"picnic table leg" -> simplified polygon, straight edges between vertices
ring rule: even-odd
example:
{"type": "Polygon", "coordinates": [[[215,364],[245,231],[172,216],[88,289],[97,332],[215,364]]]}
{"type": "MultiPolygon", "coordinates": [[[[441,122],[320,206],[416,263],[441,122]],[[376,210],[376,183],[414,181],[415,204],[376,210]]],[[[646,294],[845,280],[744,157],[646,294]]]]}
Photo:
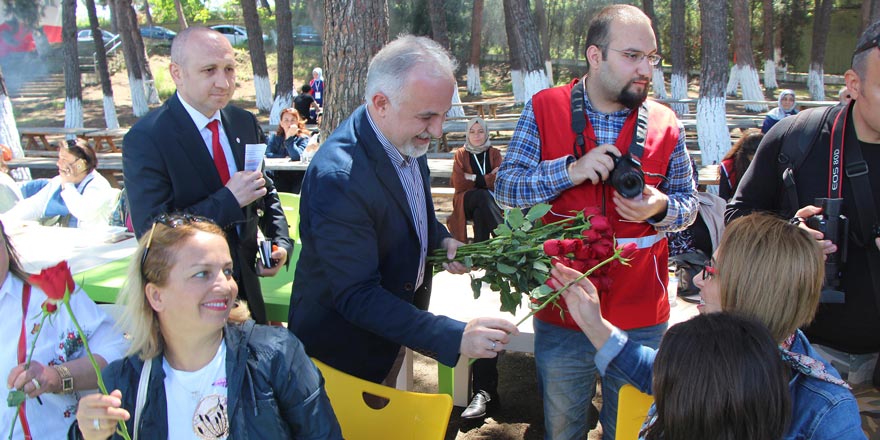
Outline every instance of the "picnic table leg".
{"type": "Polygon", "coordinates": [[[483,104],[478,106],[478,111],[481,118],[481,119],[485,119],[485,112],[483,104]]]}
{"type": "Polygon", "coordinates": [[[495,119],[496,117],[497,119],[497,104],[490,104],[489,106],[491,118],[495,119]]]}
{"type": "Polygon", "coordinates": [[[107,143],[110,149],[110,151],[115,153],[119,152],[119,150],[115,145],[114,140],[110,137],[104,138],[107,143]]]}
{"type": "Polygon", "coordinates": [[[53,149],[48,141],[46,137],[46,135],[38,135],[39,138],[45,147],[46,150],[48,151],[52,151],[53,149]]]}

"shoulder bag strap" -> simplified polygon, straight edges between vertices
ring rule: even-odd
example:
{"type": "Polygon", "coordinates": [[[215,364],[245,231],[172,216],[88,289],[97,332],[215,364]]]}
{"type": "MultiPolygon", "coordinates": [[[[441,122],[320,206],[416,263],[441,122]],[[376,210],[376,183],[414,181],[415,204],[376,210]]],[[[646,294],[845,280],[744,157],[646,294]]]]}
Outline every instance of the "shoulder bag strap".
{"type": "Polygon", "coordinates": [[[141,372],[137,391],[133,430],[133,440],[138,440],[138,434],[142,412],[144,406],[147,398],[148,390],[153,359],[150,359],[145,361],[141,372]]]}

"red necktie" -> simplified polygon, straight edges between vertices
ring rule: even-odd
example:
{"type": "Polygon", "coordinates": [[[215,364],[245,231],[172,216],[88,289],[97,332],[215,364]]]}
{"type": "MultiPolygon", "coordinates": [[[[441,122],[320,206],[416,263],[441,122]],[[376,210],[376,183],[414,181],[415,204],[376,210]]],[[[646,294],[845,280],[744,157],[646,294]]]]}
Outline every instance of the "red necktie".
{"type": "Polygon", "coordinates": [[[227,183],[230,177],[226,157],[220,142],[218,126],[220,122],[215,119],[209,122],[208,127],[212,134],[212,147],[214,164],[224,185],[227,183]]]}

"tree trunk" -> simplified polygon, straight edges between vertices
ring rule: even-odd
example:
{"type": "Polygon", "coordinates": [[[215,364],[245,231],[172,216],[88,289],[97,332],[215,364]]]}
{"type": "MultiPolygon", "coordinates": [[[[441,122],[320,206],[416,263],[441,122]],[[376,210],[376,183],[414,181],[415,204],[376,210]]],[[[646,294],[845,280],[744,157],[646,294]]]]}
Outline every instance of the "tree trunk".
{"type": "Polygon", "coordinates": [[[506,33],[508,45],[508,56],[509,60],[512,90],[514,97],[514,103],[521,104],[525,102],[522,68],[522,54],[519,45],[518,38],[515,37],[516,29],[516,23],[514,18],[512,17],[510,8],[506,7],[506,1],[504,11],[506,33]]]}
{"type": "MultiPolygon", "coordinates": [[[[76,0],[62,0],[62,41],[65,81],[65,128],[83,128],[82,90],[81,85],[81,75],[79,65],[77,46],[76,5],[76,0]]],[[[68,139],[76,139],[72,134],[68,139]]]]}
{"type": "MultiPolygon", "coordinates": [[[[672,66],[671,81],[671,97],[676,100],[688,98],[687,92],[688,82],[688,69],[685,50],[686,32],[686,27],[685,18],[686,14],[685,7],[685,0],[671,0],[670,4],[671,14],[671,34],[670,43],[671,47],[670,60],[672,66]]],[[[689,104],[673,104],[671,108],[680,116],[689,114],[689,104]]]]}
{"type": "MultiPolygon", "coordinates": [[[[260,0],[261,5],[270,15],[272,14],[272,10],[269,3],[268,4],[268,0],[260,0]]],[[[262,35],[261,33],[260,36],[262,35]]]]}
{"type": "Polygon", "coordinates": [[[432,35],[432,39],[448,50],[450,49],[450,45],[446,17],[445,0],[428,0],[429,14],[432,35]]]}
{"type": "Polygon", "coordinates": [[[470,55],[467,74],[467,84],[468,94],[472,96],[478,96],[482,94],[480,75],[480,71],[483,11],[484,0],[473,0],[470,43],[470,55]]]}
{"type": "MultiPolygon", "coordinates": [[[[764,96],[761,89],[752,51],[749,7],[748,0],[734,0],[729,3],[733,11],[734,33],[734,46],[735,62],[731,69],[726,94],[735,97],[737,93],[737,87],[741,86],[744,100],[753,101],[764,101],[764,96]]],[[[750,104],[745,106],[746,111],[755,112],[767,112],[767,105],[750,104]]]]}
{"type": "Polygon", "coordinates": [[[111,27],[110,31],[115,34],[119,34],[118,16],[118,12],[116,2],[116,0],[107,0],[107,4],[110,10],[110,19],[111,27]]]}
{"type": "MultiPolygon", "coordinates": [[[[504,10],[510,12],[505,14],[505,18],[510,18],[512,26],[506,26],[509,32],[513,30],[513,39],[521,56],[523,85],[522,97],[523,102],[529,100],[535,93],[546,88],[548,84],[544,63],[541,53],[541,48],[538,39],[538,33],[530,10],[528,6],[528,0],[503,0],[504,10]]],[[[512,37],[508,32],[508,41],[512,37]]],[[[513,44],[510,49],[513,50],[513,44]]]]}
{"type": "Polygon", "coordinates": [[[697,132],[701,155],[701,165],[720,163],[723,156],[730,148],[729,132],[726,125],[725,100],[725,85],[727,81],[728,49],[727,32],[723,32],[727,25],[727,8],[724,0],[700,0],[700,7],[702,52],[700,92],[697,108],[697,132]]]}
{"type": "Polygon", "coordinates": [[[119,127],[113,94],[112,84],[110,79],[109,70],[106,54],[98,19],[96,11],[95,0],[84,0],[89,18],[91,31],[96,49],[96,69],[102,88],[105,122],[107,129],[115,129],[119,127]]]}
{"type": "Polygon", "coordinates": [[[871,24],[879,19],[880,19],[880,5],[878,5],[878,0],[863,0],[861,8],[861,19],[860,28],[857,35],[861,35],[864,30],[871,24]]]}
{"type": "Polygon", "coordinates": [[[149,0],[144,0],[144,9],[146,24],[149,28],[150,27],[154,26],[153,19],[151,13],[150,7],[149,0]]]}
{"type": "Polygon", "coordinates": [[[306,0],[305,3],[307,11],[311,24],[318,34],[322,35],[322,42],[327,40],[324,36],[324,0],[306,0]]]}
{"type": "Polygon", "coordinates": [[[146,52],[146,48],[139,30],[136,12],[132,4],[130,10],[129,19],[131,23],[131,34],[136,50],[137,57],[144,81],[144,91],[148,104],[156,105],[161,103],[159,98],[157,89],[155,87],[154,80],[149,63],[149,59],[146,52]]]}
{"type": "Polygon", "coordinates": [[[325,0],[325,16],[324,35],[333,37],[324,39],[323,53],[326,88],[329,92],[325,98],[325,109],[321,128],[322,139],[326,139],[333,130],[359,106],[363,104],[367,71],[370,59],[388,40],[389,15],[386,1],[356,0],[325,0]]]}
{"type": "Polygon", "coordinates": [[[763,0],[763,46],[764,68],[764,85],[765,89],[770,91],[775,90],[778,86],[776,78],[775,49],[774,44],[774,17],[773,0],[763,0]]]}
{"type": "MultiPolygon", "coordinates": [[[[11,99],[9,98],[2,70],[0,70],[0,143],[7,146],[11,149],[13,158],[21,158],[25,157],[20,141],[21,136],[18,130],[13,111],[11,99]]],[[[13,169],[9,173],[18,181],[23,181],[31,179],[29,168],[25,167],[13,169]]]]}
{"type": "Polygon", "coordinates": [[[282,110],[292,106],[294,94],[293,89],[293,55],[294,49],[292,35],[292,14],[289,0],[276,0],[275,4],[276,10],[276,31],[278,35],[277,52],[278,56],[276,89],[269,119],[270,124],[279,124],[282,110]]]}
{"type": "Polygon", "coordinates": [[[268,75],[265,51],[262,36],[263,32],[259,20],[256,3],[252,0],[241,0],[241,5],[248,37],[248,45],[252,66],[257,108],[262,113],[271,111],[272,105],[272,98],[270,81],[268,75]]]}
{"type": "Polygon", "coordinates": [[[137,117],[145,115],[149,110],[145,93],[143,75],[140,66],[137,53],[137,47],[132,37],[130,29],[131,23],[129,16],[131,9],[131,0],[110,0],[116,4],[117,24],[119,27],[119,34],[122,40],[122,48],[129,80],[131,94],[133,114],[137,117]]]}
{"type": "Polygon", "coordinates": [[[186,29],[188,26],[185,14],[182,7],[181,0],[174,0],[175,7],[178,17],[178,21],[180,30],[186,29]]]}
{"type": "MultiPolygon", "coordinates": [[[[652,81],[654,97],[660,99],[667,99],[668,96],[666,90],[664,76],[661,64],[652,68],[652,81]]],[[[661,54],[663,53],[661,44],[660,35],[658,28],[657,20],[654,8],[654,0],[642,0],[643,11],[650,18],[652,29],[654,33],[656,42],[657,52],[661,54]]]]}
{"type": "Polygon", "coordinates": [[[554,85],[553,74],[553,69],[550,54],[550,39],[545,7],[544,0],[535,0],[535,11],[536,25],[540,36],[541,46],[541,55],[545,62],[545,69],[548,81],[548,87],[552,87],[554,85]]]}
{"type": "Polygon", "coordinates": [[[824,83],[824,63],[825,51],[830,24],[830,18],[833,7],[833,0],[816,0],[815,3],[816,8],[814,13],[810,68],[808,78],[808,89],[813,100],[825,100],[824,83]]]}

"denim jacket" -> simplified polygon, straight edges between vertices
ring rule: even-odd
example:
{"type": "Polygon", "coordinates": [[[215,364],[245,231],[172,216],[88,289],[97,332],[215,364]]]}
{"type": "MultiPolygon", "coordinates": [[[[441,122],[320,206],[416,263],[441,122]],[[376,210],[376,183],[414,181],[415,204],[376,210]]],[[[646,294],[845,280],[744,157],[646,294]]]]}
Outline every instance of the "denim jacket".
{"type": "Polygon", "coordinates": [[[301,158],[301,154],[307,146],[310,137],[299,136],[298,135],[287,138],[280,136],[277,134],[270,134],[267,139],[267,148],[265,156],[269,158],[281,158],[288,157],[293,161],[299,161],[301,158]]]}
{"type": "MultiPolygon", "coordinates": [[[[323,386],[324,381],[319,371],[306,355],[300,341],[284,328],[255,325],[252,320],[240,325],[227,324],[223,335],[227,346],[226,367],[228,376],[227,409],[230,439],[342,439],[341,430],[323,386]]],[[[142,411],[139,430],[140,438],[168,438],[167,405],[161,356],[155,356],[153,362],[145,405],[142,411]]],[[[129,432],[133,434],[134,410],[139,379],[144,363],[138,356],[130,356],[110,364],[104,369],[103,374],[108,390],[118,389],[122,392],[123,407],[133,415],[127,423],[129,432]]],[[[69,439],[81,438],[74,423],[69,439]]]]}
{"type": "MultiPolygon", "coordinates": [[[[828,439],[834,440],[865,439],[856,400],[848,389],[792,370],[792,377],[789,384],[791,394],[793,414],[789,430],[783,439],[787,440],[828,439]]],[[[656,353],[654,349],[630,342],[624,332],[615,328],[610,338],[596,354],[595,361],[601,375],[614,374],[622,377],[642,392],[652,394],[653,364],[656,353]]],[[[823,362],[827,371],[839,378],[839,373],[814,350],[802,332],[798,329],[790,351],[801,353],[823,362]]],[[[652,405],[651,414],[655,410],[652,405]]]]}

